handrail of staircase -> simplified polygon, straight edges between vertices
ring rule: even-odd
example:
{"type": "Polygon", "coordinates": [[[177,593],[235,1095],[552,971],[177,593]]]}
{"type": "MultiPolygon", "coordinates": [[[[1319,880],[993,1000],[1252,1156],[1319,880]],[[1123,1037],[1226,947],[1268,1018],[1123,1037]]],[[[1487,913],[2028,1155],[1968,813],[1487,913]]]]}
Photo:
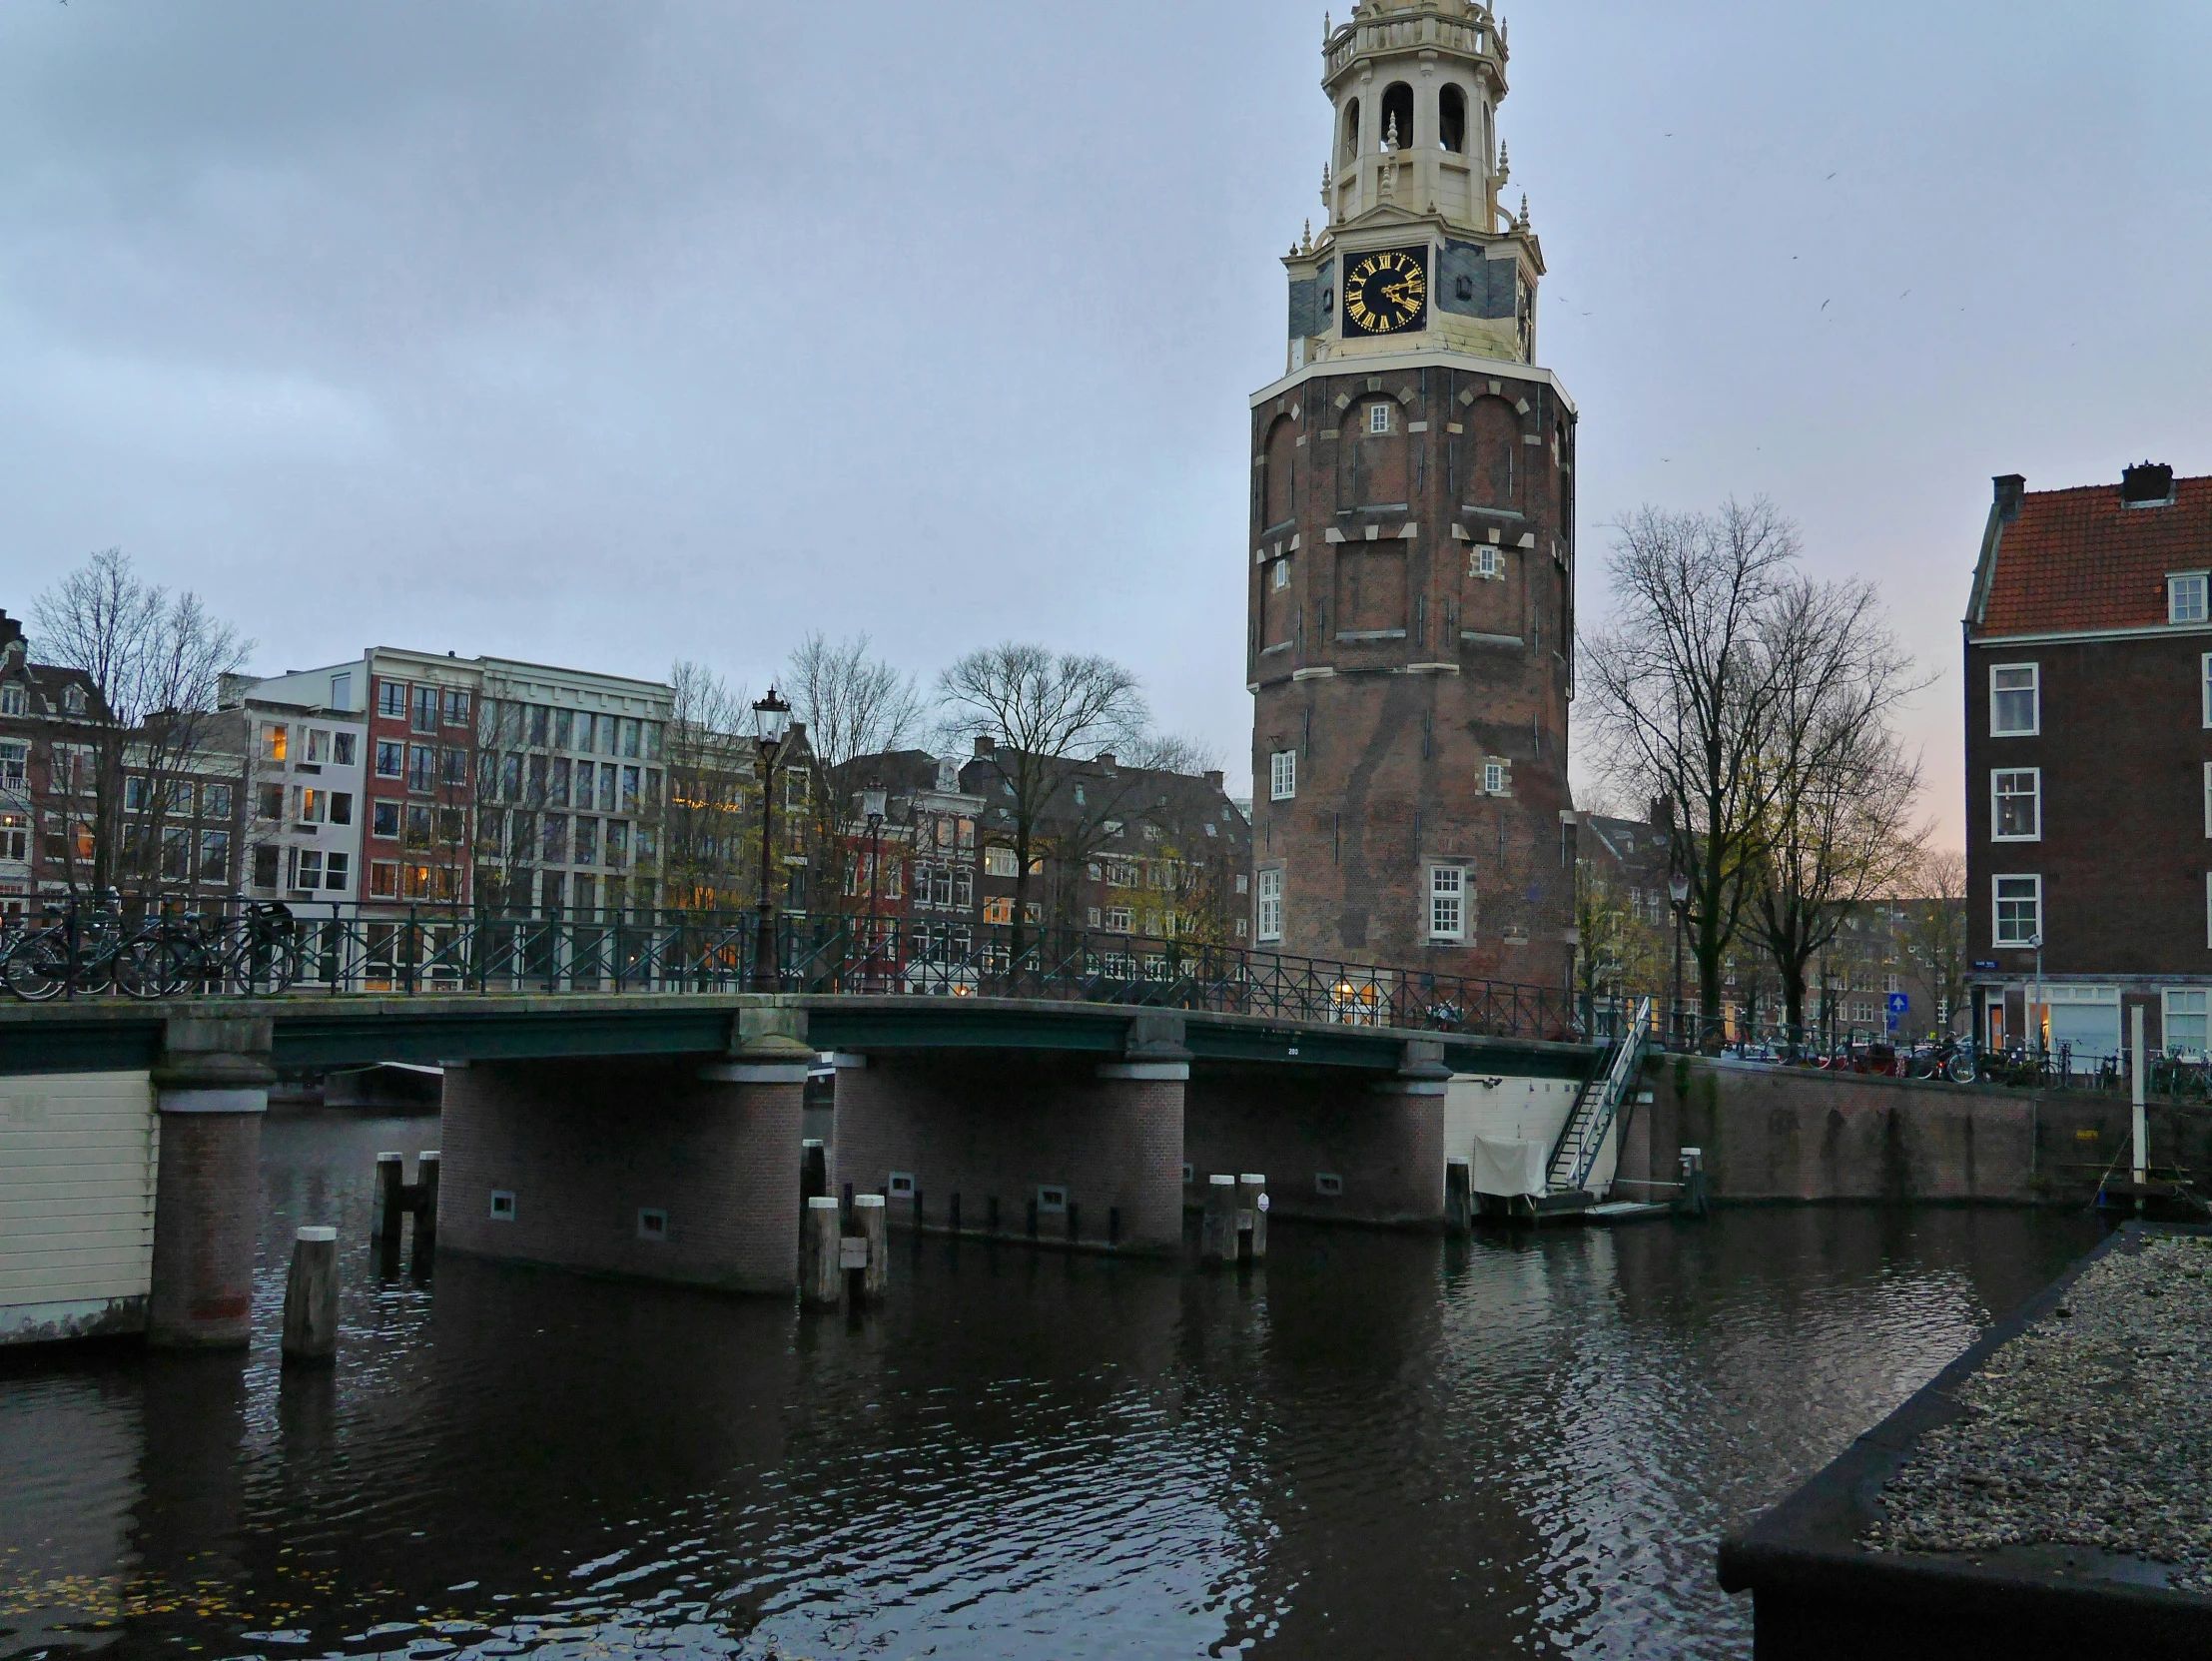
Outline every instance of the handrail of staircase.
{"type": "Polygon", "coordinates": [[[1639,1000],[1630,1027],[1612,1057],[1593,1120],[1592,1131],[1586,1131],[1576,1153],[1576,1165],[1570,1189],[1584,1188],[1612,1121],[1641,1064],[1643,1050],[1650,1037],[1654,1020],[1654,1002],[1648,997],[1639,1000]]]}

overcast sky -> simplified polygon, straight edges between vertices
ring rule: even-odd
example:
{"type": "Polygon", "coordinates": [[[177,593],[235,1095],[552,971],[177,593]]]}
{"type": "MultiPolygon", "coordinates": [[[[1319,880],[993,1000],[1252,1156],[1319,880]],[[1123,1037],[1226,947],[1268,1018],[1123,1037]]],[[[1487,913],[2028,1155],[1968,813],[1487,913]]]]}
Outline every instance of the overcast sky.
{"type": "MultiPolygon", "coordinates": [[[[1242,685],[1246,397],[1281,370],[1284,249],[1317,205],[1329,112],[1317,88],[1320,9],[1263,0],[1055,4],[339,4],[10,0],[0,18],[0,604],[13,613],[93,548],[120,543],[157,580],[198,588],[260,642],[258,667],[306,666],[379,643],[494,653],[652,677],[693,656],[758,689],[805,631],[868,632],[894,661],[926,674],[963,649],[1013,635],[1116,655],[1141,673],[1163,726],[1196,734],[1247,777],[1249,701],[1242,685]]],[[[1604,614],[1608,523],[1641,501],[1688,507],[1765,491],[1801,522],[1814,567],[1875,579],[1934,682],[1911,715],[1947,840],[1959,826],[1958,623],[1993,472],[2022,470],[2032,488],[2106,480],[2144,456],[2212,472],[2212,7],[1942,0],[1841,7],[1539,0],[1509,7],[1512,91],[1499,124],[1548,258],[1539,348],[1581,406],[1584,619],[1604,614]]]]}

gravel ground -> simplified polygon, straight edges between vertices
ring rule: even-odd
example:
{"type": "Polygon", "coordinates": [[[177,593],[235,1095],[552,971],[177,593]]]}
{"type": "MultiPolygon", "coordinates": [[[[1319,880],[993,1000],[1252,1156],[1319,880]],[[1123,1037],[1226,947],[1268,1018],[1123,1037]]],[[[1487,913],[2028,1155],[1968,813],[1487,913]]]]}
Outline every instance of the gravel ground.
{"type": "Polygon", "coordinates": [[[2212,1592],[2212,1237],[2166,1237],[2106,1255],[2074,1281],[2063,1304],[1998,1349],[1961,1388],[1962,1418],[1926,1433],[1884,1489],[1884,1511],[1861,1542],[1879,1551],[1976,1552],[2019,1546],[2079,1547],[2163,1564],[2171,1588],[2212,1592]]]}

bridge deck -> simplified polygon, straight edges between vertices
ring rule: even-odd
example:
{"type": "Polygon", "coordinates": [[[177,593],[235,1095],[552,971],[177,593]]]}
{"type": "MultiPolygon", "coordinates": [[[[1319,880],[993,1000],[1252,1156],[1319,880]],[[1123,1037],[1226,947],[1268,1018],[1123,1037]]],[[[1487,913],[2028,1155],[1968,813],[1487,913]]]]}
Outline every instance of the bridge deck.
{"type": "Polygon", "coordinates": [[[630,994],[613,995],[295,996],[151,1004],[109,999],[0,1007],[0,1076],[147,1069],[157,1060],[167,1021],[178,1016],[270,1019],[278,1068],[353,1068],[376,1063],[724,1053],[731,1051],[739,1013],[767,1008],[804,1011],[808,1042],[821,1051],[1015,1050],[1121,1054],[1133,1019],[1163,1013],[1180,1017],[1194,1062],[1350,1069],[1388,1075],[1399,1067],[1405,1042],[1443,1040],[1445,1063],[1456,1072],[1581,1079],[1598,1055],[1592,1045],[1329,1023],[1290,1023],[1262,1016],[1051,1000],[854,995],[630,994]]]}

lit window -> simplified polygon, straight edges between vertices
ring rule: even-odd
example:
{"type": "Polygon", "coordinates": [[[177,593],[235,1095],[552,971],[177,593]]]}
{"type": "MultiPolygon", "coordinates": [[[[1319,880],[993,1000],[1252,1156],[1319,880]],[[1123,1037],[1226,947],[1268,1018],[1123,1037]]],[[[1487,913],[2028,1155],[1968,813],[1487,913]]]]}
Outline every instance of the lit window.
{"type": "Polygon", "coordinates": [[[1991,736],[2034,736],[2039,730],[2039,665],[2031,664],[1992,665],[1990,672],[1991,736]]]}
{"type": "Polygon", "coordinates": [[[262,728],[262,756],[265,761],[283,763],[288,759],[288,728],[282,724],[268,724],[262,728]]]}
{"type": "MultiPolygon", "coordinates": [[[[1013,901],[1011,897],[1000,896],[987,898],[984,905],[984,921],[989,924],[1008,925],[1013,922],[1013,901]]],[[[1092,921],[1096,925],[1097,915],[1094,910],[1092,921]]]]}
{"type": "Polygon", "coordinates": [[[2176,624],[2202,622],[2207,618],[2207,573],[2199,572],[2168,576],[2169,604],[2169,621],[2176,624]]]}
{"type": "Polygon", "coordinates": [[[994,844],[985,849],[985,870],[988,877],[1013,878],[1018,875],[1018,864],[1015,852],[1012,848],[994,844]]]}
{"type": "Polygon", "coordinates": [[[1270,799],[1283,800],[1295,798],[1296,786],[1296,755],[1294,751],[1284,750],[1271,753],[1270,761],[1270,799]]]}
{"type": "Polygon", "coordinates": [[[1385,434],[1391,430],[1391,405],[1379,402],[1370,406],[1368,414],[1369,424],[1368,431],[1372,434],[1385,434]]]}
{"type": "Polygon", "coordinates": [[[1278,868],[1258,872],[1257,913],[1257,938],[1261,941],[1279,941],[1282,933],[1283,887],[1283,871],[1278,868]]]}
{"type": "Polygon", "coordinates": [[[1459,941],[1465,939],[1465,876],[1463,867],[1438,865],[1430,869],[1430,908],[1429,931],[1431,939],[1439,941],[1459,941]]]}
{"type": "Polygon", "coordinates": [[[369,892],[371,898],[395,898],[398,890],[397,865],[393,862],[379,861],[371,863],[369,892]]]}
{"type": "Polygon", "coordinates": [[[1991,775],[1992,811],[1992,840],[2037,840],[2040,835],[2040,769],[1993,771],[1991,775]]]}
{"type": "Polygon", "coordinates": [[[2026,947],[2032,945],[2042,933],[2040,913],[2041,880],[2039,875],[1993,876],[1994,926],[1993,939],[1998,946],[2026,947]]]}

